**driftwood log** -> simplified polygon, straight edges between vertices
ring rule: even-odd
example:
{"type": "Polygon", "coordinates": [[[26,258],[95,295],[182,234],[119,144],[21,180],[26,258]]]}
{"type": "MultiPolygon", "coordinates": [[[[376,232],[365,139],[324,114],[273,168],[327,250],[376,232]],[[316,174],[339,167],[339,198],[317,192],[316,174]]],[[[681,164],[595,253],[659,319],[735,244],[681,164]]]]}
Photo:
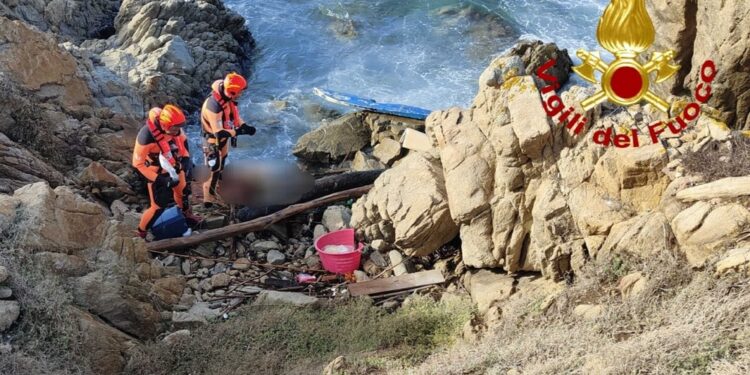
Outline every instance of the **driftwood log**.
{"type": "MultiPolygon", "coordinates": [[[[298,202],[305,202],[340,191],[351,189],[362,186],[371,185],[384,170],[380,169],[371,171],[351,172],[328,176],[316,179],[313,189],[302,196],[298,202]]],[[[236,216],[237,220],[241,222],[245,222],[259,217],[266,216],[283,209],[288,206],[281,205],[279,206],[270,206],[258,208],[245,207],[237,211],[236,216]]]]}
{"type": "Polygon", "coordinates": [[[207,242],[219,240],[251,232],[262,230],[273,224],[292,216],[299,214],[308,210],[340,201],[352,198],[357,198],[367,193],[372,188],[372,184],[330,194],[307,202],[294,204],[272,214],[237,224],[233,224],[220,228],[206,231],[186,237],[173,238],[146,243],[148,251],[165,251],[185,248],[195,246],[207,242]]]}

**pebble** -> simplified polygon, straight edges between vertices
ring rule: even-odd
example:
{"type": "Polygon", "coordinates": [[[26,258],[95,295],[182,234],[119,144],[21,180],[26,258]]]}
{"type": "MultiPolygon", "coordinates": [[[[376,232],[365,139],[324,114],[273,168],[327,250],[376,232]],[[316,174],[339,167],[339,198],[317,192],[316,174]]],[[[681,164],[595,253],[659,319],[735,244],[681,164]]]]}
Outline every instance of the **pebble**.
{"type": "Polygon", "coordinates": [[[203,268],[211,268],[217,263],[213,260],[207,259],[204,259],[200,260],[200,267],[203,268]]]}
{"type": "Polygon", "coordinates": [[[275,265],[279,265],[285,263],[286,259],[286,257],[284,254],[277,250],[273,250],[269,251],[266,258],[268,263],[274,264],[275,265]]]}
{"type": "Polygon", "coordinates": [[[209,272],[208,268],[202,268],[198,270],[196,274],[198,278],[204,278],[208,277],[209,273],[209,272]]]}
{"type": "Polygon", "coordinates": [[[267,240],[265,241],[258,241],[254,242],[251,246],[251,249],[256,252],[267,252],[271,250],[278,250],[281,248],[277,241],[267,240]]]}
{"type": "Polygon", "coordinates": [[[217,263],[213,268],[211,271],[211,274],[214,275],[227,272],[228,267],[224,264],[226,263],[217,263]]]}
{"type": "Polygon", "coordinates": [[[238,258],[232,265],[232,269],[241,271],[245,271],[249,269],[251,265],[249,260],[246,258],[238,258]]]}
{"type": "Polygon", "coordinates": [[[309,268],[314,269],[320,269],[321,265],[319,257],[316,255],[312,255],[312,256],[305,258],[304,262],[309,268]]]}
{"type": "Polygon", "coordinates": [[[190,274],[192,270],[191,269],[192,262],[188,260],[184,260],[181,265],[181,269],[183,274],[186,275],[190,274]]]}
{"type": "Polygon", "coordinates": [[[10,288],[6,287],[0,287],[0,299],[6,299],[11,297],[12,295],[12,291],[10,288]]]}
{"type": "Polygon", "coordinates": [[[229,285],[231,281],[231,277],[228,275],[224,273],[220,273],[211,277],[210,282],[213,289],[224,287],[225,287],[229,285]]]}

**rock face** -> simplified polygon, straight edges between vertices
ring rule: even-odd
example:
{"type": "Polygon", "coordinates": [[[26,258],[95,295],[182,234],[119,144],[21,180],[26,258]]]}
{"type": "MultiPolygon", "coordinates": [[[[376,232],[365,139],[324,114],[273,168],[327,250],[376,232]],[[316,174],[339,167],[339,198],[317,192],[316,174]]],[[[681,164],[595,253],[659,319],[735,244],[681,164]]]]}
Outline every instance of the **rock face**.
{"type": "MultiPolygon", "coordinates": [[[[0,191],[8,193],[28,183],[46,180],[55,187],[66,182],[64,175],[86,161],[97,160],[115,173],[130,172],[126,165],[132,151],[132,140],[139,123],[130,105],[121,105],[103,109],[102,105],[115,104],[133,93],[120,93],[117,89],[125,87],[121,81],[100,76],[94,77],[89,73],[83,60],[78,60],[65,49],[61,48],[54,39],[23,23],[0,16],[0,47],[3,51],[0,61],[0,162],[0,191]],[[109,93],[102,91],[103,84],[111,88],[109,93]]],[[[141,101],[131,98],[122,101],[141,101]]]]}
{"type": "Polygon", "coordinates": [[[119,329],[138,338],[149,338],[154,336],[159,330],[158,324],[161,316],[155,309],[147,295],[148,287],[139,281],[134,275],[130,277],[110,274],[100,271],[96,271],[77,279],[74,292],[76,304],[85,308],[106,320],[110,324],[119,329]]]}
{"type": "Polygon", "coordinates": [[[651,14],[656,16],[655,25],[661,49],[669,48],[677,51],[677,62],[683,67],[672,89],[676,94],[686,89],[693,90],[700,81],[699,69],[705,60],[714,60],[718,73],[712,83],[712,97],[708,104],[719,110],[718,118],[735,129],[748,129],[749,123],[750,105],[750,51],[745,47],[750,41],[750,20],[743,16],[750,10],[750,3],[740,0],[721,1],[721,2],[680,0],[653,2],[651,14]]]}
{"type": "Polygon", "coordinates": [[[0,15],[20,19],[42,31],[48,31],[75,40],[106,37],[114,32],[114,20],[120,5],[121,0],[55,0],[49,1],[17,0],[0,3],[0,15]]]}
{"type": "Polygon", "coordinates": [[[109,374],[121,373],[126,363],[125,357],[129,348],[136,344],[136,340],[132,337],[108,325],[89,313],[76,308],[72,308],[73,316],[77,321],[82,336],[81,341],[84,350],[94,373],[109,374]]]}
{"type": "Polygon", "coordinates": [[[103,64],[125,79],[143,95],[147,106],[160,105],[166,102],[173,102],[187,108],[195,108],[199,106],[211,83],[232,71],[243,72],[254,44],[241,16],[228,9],[219,1],[203,1],[123,0],[114,23],[116,34],[106,41],[94,42],[86,46],[90,51],[101,54],[103,64]]]}
{"type": "Polygon", "coordinates": [[[383,239],[386,243],[393,244],[409,256],[427,255],[456,236],[458,229],[450,217],[442,169],[435,155],[413,152],[404,158],[398,167],[385,171],[375,182],[373,189],[353,205],[351,224],[368,240],[383,239]]]}

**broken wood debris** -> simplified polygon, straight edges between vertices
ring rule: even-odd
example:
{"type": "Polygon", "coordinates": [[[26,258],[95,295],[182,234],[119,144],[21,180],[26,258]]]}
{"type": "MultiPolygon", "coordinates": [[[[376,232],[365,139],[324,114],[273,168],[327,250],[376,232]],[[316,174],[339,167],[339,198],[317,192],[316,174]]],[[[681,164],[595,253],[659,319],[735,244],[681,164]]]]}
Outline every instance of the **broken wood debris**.
{"type": "Polygon", "coordinates": [[[275,223],[287,218],[317,207],[352,198],[357,198],[367,193],[372,187],[372,185],[368,185],[331,194],[308,202],[291,205],[278,212],[242,223],[234,224],[229,225],[223,228],[205,231],[191,236],[174,238],[150,242],[146,244],[148,251],[161,251],[178,249],[192,247],[206,242],[219,240],[234,236],[262,230],[275,223]]]}
{"type": "Polygon", "coordinates": [[[373,296],[384,293],[403,291],[426,286],[444,283],[445,279],[442,273],[438,270],[430,270],[387,278],[361,282],[347,285],[350,295],[355,296],[362,296],[364,295],[373,296]]]}

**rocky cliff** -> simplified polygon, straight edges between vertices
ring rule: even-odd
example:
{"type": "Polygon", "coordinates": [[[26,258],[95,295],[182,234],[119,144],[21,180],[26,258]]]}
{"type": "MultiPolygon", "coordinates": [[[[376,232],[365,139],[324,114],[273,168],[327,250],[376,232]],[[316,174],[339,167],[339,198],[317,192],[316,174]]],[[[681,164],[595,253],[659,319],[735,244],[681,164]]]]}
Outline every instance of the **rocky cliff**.
{"type": "MultiPolygon", "coordinates": [[[[494,61],[479,81],[480,89],[471,107],[466,109],[454,108],[433,113],[427,118],[426,131],[432,141],[432,152],[411,152],[397,165],[383,174],[376,182],[373,190],[353,206],[353,224],[367,240],[383,240],[413,257],[431,253],[456,235],[460,236],[463,261],[467,267],[499,269],[511,274],[521,271],[540,272],[555,281],[572,276],[590,259],[625,254],[646,258],[665,251],[681,251],[693,266],[702,267],[737,243],[736,236],[748,229],[748,209],[734,202],[745,193],[717,196],[711,186],[694,188],[708,193],[688,201],[685,196],[692,186],[701,184],[700,176],[688,176],[680,166],[684,157],[706,149],[709,144],[728,143],[745,136],[731,131],[708,111],[685,133],[668,135],[654,145],[650,141],[644,125],[668,117],[645,107],[633,107],[624,112],[608,107],[587,113],[593,124],[580,136],[573,136],[564,126],[551,124],[543,108],[540,93],[541,81],[528,74],[538,68],[519,58],[517,48],[494,61]],[[605,148],[593,143],[591,134],[600,128],[628,129],[632,126],[640,127],[640,148],[605,148]]],[[[573,86],[562,94],[563,102],[578,103],[592,92],[590,88],[573,86]]],[[[554,48],[538,48],[536,61],[546,62],[554,48]]]]}
{"type": "Polygon", "coordinates": [[[686,90],[693,91],[701,79],[697,69],[709,58],[717,63],[718,74],[713,85],[713,95],[709,105],[720,111],[716,116],[734,129],[750,129],[750,52],[747,47],[750,42],[750,22],[747,17],[750,7],[750,3],[740,0],[718,1],[692,0],[647,2],[651,14],[654,19],[658,37],[655,45],[661,49],[674,49],[677,53],[677,61],[682,68],[676,81],[672,81],[671,90],[674,94],[684,94],[686,90]]]}
{"type": "Polygon", "coordinates": [[[2,341],[0,348],[2,367],[31,372],[50,371],[31,359],[40,353],[79,356],[87,363],[58,364],[66,368],[79,368],[82,373],[120,373],[126,363],[126,354],[138,341],[153,338],[164,330],[163,310],[171,311],[182,295],[186,279],[164,270],[161,263],[152,261],[143,242],[132,237],[140,215],[126,206],[137,201],[138,179],[130,165],[134,139],[148,107],[171,101],[195,110],[212,81],[233,70],[245,71],[254,42],[241,17],[224,7],[222,1],[49,1],[21,0],[0,2],[0,195],[0,303],[0,330],[34,331],[33,325],[51,325],[49,332],[24,339],[14,339],[14,348],[2,341]],[[29,354],[23,350],[41,346],[45,348],[29,354]],[[72,337],[76,345],[68,345],[72,337]]]}

